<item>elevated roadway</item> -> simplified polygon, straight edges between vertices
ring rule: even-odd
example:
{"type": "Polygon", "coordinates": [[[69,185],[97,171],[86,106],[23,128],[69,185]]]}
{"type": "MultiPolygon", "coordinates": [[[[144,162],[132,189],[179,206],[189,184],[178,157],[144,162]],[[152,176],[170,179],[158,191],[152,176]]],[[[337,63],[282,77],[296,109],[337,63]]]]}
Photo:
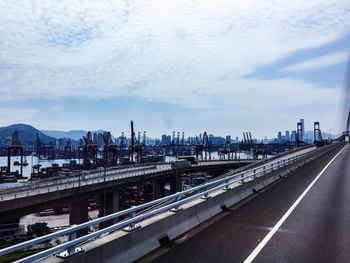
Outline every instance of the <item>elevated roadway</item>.
{"type": "Polygon", "coordinates": [[[350,145],[343,145],[307,164],[276,183],[253,195],[239,204],[229,208],[208,222],[182,236],[173,242],[140,260],[139,262],[268,262],[350,262],[350,226],[349,222],[350,214],[350,145]]]}
{"type": "MultiPolygon", "coordinates": [[[[111,206],[108,210],[112,212],[119,210],[118,191],[126,187],[136,185],[147,181],[153,182],[154,188],[154,199],[160,198],[163,195],[161,187],[167,182],[171,183],[172,192],[180,191],[180,177],[181,173],[199,172],[218,172],[220,173],[249,164],[254,160],[230,160],[228,161],[215,161],[201,162],[197,164],[183,167],[174,167],[169,163],[165,163],[137,166],[110,168],[91,171],[83,171],[77,176],[58,178],[54,180],[34,182],[28,185],[21,187],[0,190],[0,222],[37,212],[46,208],[51,208],[60,205],[71,205],[73,201],[75,203],[71,210],[79,210],[83,207],[86,207],[82,213],[82,217],[73,223],[81,223],[87,220],[87,199],[93,196],[99,196],[107,194],[108,201],[112,202],[111,206]]],[[[107,201],[107,206],[111,203],[107,201]]]]}

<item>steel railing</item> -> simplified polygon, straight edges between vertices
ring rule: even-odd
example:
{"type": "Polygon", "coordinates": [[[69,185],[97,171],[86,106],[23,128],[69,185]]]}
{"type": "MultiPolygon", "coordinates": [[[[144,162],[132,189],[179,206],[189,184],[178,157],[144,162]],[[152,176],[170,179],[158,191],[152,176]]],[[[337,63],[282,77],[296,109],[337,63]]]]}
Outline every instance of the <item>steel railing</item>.
{"type": "Polygon", "coordinates": [[[69,235],[69,240],[65,243],[58,245],[17,261],[18,262],[32,262],[54,254],[62,252],[66,250],[72,254],[76,246],[92,240],[108,233],[128,227],[129,230],[133,230],[137,224],[146,219],[165,212],[169,210],[176,211],[180,208],[180,206],[202,197],[206,198],[213,192],[219,190],[226,190],[235,184],[242,184],[248,180],[252,180],[256,177],[262,176],[270,172],[312,156],[317,156],[318,152],[322,153],[327,151],[322,149],[332,149],[335,144],[282,159],[269,163],[238,173],[226,176],[226,177],[211,181],[193,188],[180,192],[143,204],[121,211],[84,223],[40,237],[17,244],[0,250],[0,256],[2,256],[16,251],[25,249],[30,247],[52,239],[69,235]],[[117,219],[123,216],[128,216],[127,219],[102,229],[78,238],[76,236],[77,231],[88,228],[100,223],[113,219],[117,219]],[[148,210],[146,209],[157,205],[161,205],[155,209],[148,210]],[[144,210],[140,215],[136,212],[144,210]],[[171,200],[174,200],[170,203],[167,203],[171,200]]]}

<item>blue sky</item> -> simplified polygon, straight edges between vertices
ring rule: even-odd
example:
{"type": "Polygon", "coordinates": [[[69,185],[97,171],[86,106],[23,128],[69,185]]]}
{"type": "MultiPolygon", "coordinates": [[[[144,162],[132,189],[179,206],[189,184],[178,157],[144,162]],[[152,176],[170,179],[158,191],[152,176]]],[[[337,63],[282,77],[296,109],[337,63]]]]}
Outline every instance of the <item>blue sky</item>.
{"type": "Polygon", "coordinates": [[[275,136],[278,130],[294,130],[299,117],[305,118],[306,128],[311,130],[313,121],[320,121],[323,131],[341,132],[340,120],[344,77],[350,46],[350,7],[348,1],[249,1],[231,1],[227,0],[189,1],[182,0],[168,1],[143,0],[105,1],[28,1],[24,0],[12,1],[0,0],[0,90],[0,126],[16,123],[29,123],[40,129],[59,130],[84,129],[89,130],[106,129],[117,135],[129,129],[129,120],[134,119],[136,130],[146,130],[153,137],[176,130],[191,135],[207,131],[214,134],[240,136],[243,131],[251,131],[254,137],[275,136]]]}

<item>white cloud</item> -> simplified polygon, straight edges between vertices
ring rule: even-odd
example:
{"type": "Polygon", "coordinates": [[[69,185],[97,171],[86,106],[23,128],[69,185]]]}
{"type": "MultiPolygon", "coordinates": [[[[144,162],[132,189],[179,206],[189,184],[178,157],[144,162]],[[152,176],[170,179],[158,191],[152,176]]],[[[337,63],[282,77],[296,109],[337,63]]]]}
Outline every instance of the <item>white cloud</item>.
{"type": "Polygon", "coordinates": [[[330,91],[322,89],[314,84],[288,78],[272,80],[249,80],[244,77],[260,67],[277,61],[303,49],[317,47],[337,40],[349,33],[350,23],[348,0],[290,1],[262,1],[258,0],[236,1],[225,0],[193,1],[178,0],[174,1],[153,0],[141,1],[62,1],[46,0],[32,2],[28,0],[8,1],[3,0],[0,4],[0,82],[2,97],[8,100],[24,97],[68,98],[83,97],[94,100],[128,95],[134,97],[165,102],[193,109],[210,109],[220,105],[226,109],[250,108],[262,98],[267,114],[271,114],[274,109],[267,100],[278,101],[285,93],[296,99],[284,101],[283,106],[290,109],[296,104],[321,103],[328,99],[330,91]],[[299,86],[305,96],[298,100],[293,92],[294,84],[299,86]],[[319,95],[309,97],[317,91],[319,95]],[[244,105],[237,100],[243,98],[244,105]]]}
{"type": "Polygon", "coordinates": [[[349,54],[348,52],[344,51],[340,52],[337,52],[328,54],[304,61],[289,66],[282,69],[283,71],[290,72],[299,72],[320,69],[344,63],[348,60],[349,54]]]}

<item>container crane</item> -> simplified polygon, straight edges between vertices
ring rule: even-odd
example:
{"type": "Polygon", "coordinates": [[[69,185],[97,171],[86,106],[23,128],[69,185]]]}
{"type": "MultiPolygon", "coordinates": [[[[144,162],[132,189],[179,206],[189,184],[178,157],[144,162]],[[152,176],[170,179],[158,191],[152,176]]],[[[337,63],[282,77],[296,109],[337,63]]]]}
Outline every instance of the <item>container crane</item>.
{"type": "MultiPolygon", "coordinates": [[[[129,159],[131,163],[134,163],[134,153],[136,153],[136,163],[141,163],[142,157],[142,145],[141,145],[139,140],[137,140],[134,130],[134,127],[132,119],[131,121],[131,143],[129,149],[129,159]]],[[[139,136],[140,138],[140,135],[139,136]]]]}
{"type": "Polygon", "coordinates": [[[20,176],[24,175],[23,174],[23,147],[20,142],[18,131],[16,129],[12,135],[12,143],[10,147],[8,147],[7,158],[7,174],[10,174],[11,170],[11,156],[16,156],[20,155],[20,164],[19,162],[20,168],[20,176]]]}
{"type": "Polygon", "coordinates": [[[198,144],[196,146],[196,155],[197,161],[201,156],[201,160],[208,160],[208,156],[210,161],[211,159],[211,148],[209,136],[208,137],[207,132],[204,132],[203,135],[202,141],[198,144]],[[204,159],[203,156],[203,151],[204,153],[204,159]]]}
{"type": "Polygon", "coordinates": [[[117,166],[117,145],[113,143],[111,133],[109,132],[104,132],[103,135],[104,145],[105,143],[104,150],[104,159],[105,165],[106,167],[111,166],[117,166]]]}
{"type": "Polygon", "coordinates": [[[87,170],[93,167],[97,166],[97,152],[98,148],[96,143],[93,142],[92,135],[90,131],[87,134],[87,136],[83,136],[84,143],[83,154],[83,167],[86,171],[87,170]],[[92,162],[91,164],[90,158],[91,156],[92,162]]]}

